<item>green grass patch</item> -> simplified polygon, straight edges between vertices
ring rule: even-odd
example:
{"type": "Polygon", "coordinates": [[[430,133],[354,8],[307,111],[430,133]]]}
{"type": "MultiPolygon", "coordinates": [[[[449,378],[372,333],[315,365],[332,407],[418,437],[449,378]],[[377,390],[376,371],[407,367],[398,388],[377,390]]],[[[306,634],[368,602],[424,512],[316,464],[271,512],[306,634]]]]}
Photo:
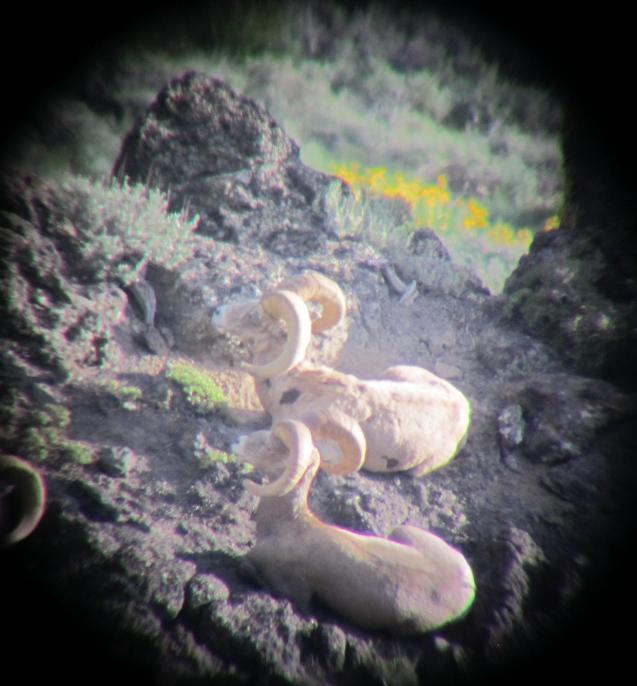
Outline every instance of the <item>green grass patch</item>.
{"type": "Polygon", "coordinates": [[[141,401],[143,394],[142,390],[136,386],[124,384],[112,378],[103,384],[103,388],[113,397],[126,409],[131,410],[137,409],[139,400],[141,401]]]}
{"type": "Polygon", "coordinates": [[[181,388],[188,402],[197,412],[205,414],[219,411],[227,406],[227,400],[223,392],[214,381],[211,376],[194,364],[183,360],[170,363],[166,376],[177,383],[181,388]]]}
{"type": "MultiPolygon", "coordinates": [[[[509,78],[505,66],[489,60],[469,35],[431,10],[407,16],[375,6],[348,11],[332,1],[302,9],[294,3],[255,3],[226,15],[221,32],[213,9],[170,27],[170,35],[141,36],[121,51],[115,70],[98,66],[86,76],[103,85],[125,113],[119,118],[99,113],[80,100],[60,98],[49,104],[19,156],[22,168],[50,171],[66,169],[94,176],[108,175],[126,130],[166,83],[192,69],[223,79],[235,90],[265,104],[275,119],[300,146],[303,162],[330,175],[338,163],[362,170],[381,169],[431,187],[443,176],[453,197],[446,207],[413,206],[414,223],[426,223],[439,233],[457,261],[475,270],[492,290],[497,292],[528,242],[527,231],[540,232],[550,217],[561,211],[563,182],[562,155],[559,134],[563,107],[556,93],[509,78]],[[464,221],[482,207],[488,211],[487,226],[465,227],[464,221]],[[69,133],[51,148],[44,144],[52,129],[69,133]]],[[[135,187],[114,188],[76,181],[89,194],[90,227],[83,244],[87,261],[96,260],[101,270],[125,282],[132,281],[147,261],[172,262],[188,244],[188,227],[166,219],[162,198],[135,187]]]]}
{"type": "MultiPolygon", "coordinates": [[[[444,175],[440,175],[435,183],[423,183],[420,179],[379,167],[364,168],[357,164],[333,164],[333,174],[351,186],[353,193],[349,195],[343,194],[338,183],[332,185],[325,196],[325,208],[338,234],[359,236],[383,249],[391,242],[395,245],[402,241],[404,248],[411,234],[418,228],[424,226],[431,228],[442,238],[457,263],[474,271],[493,292],[500,292],[508,275],[515,267],[520,257],[528,251],[535,232],[525,227],[515,227],[502,221],[492,221],[490,209],[483,200],[473,197],[454,196],[444,175]],[[382,198],[402,201],[399,205],[377,201],[382,198]]],[[[560,223],[555,215],[546,220],[543,230],[552,230],[560,223]]]]}
{"type": "Polygon", "coordinates": [[[93,451],[89,445],[80,441],[68,440],[59,446],[59,451],[63,457],[79,464],[91,464],[94,460],[94,456],[93,451]]]}
{"type": "Polygon", "coordinates": [[[208,469],[217,464],[240,464],[242,473],[246,474],[252,472],[254,468],[251,464],[238,460],[235,455],[214,448],[209,445],[203,433],[199,432],[195,438],[194,445],[194,456],[201,469],[208,469]]]}
{"type": "Polygon", "coordinates": [[[65,428],[69,425],[71,416],[69,410],[65,407],[61,405],[52,403],[47,403],[42,410],[35,412],[33,416],[36,424],[42,427],[49,427],[53,429],[61,429],[65,428]]]}

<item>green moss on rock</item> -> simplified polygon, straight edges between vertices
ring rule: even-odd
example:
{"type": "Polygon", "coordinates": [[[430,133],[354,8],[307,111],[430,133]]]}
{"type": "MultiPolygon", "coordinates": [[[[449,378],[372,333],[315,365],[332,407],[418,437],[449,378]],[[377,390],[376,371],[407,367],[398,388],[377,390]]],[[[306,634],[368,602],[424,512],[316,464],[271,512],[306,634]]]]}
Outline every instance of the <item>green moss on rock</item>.
{"type": "Polygon", "coordinates": [[[218,411],[226,407],[227,400],[223,392],[214,381],[211,376],[194,364],[186,361],[178,361],[171,364],[167,372],[167,378],[172,379],[180,386],[188,402],[196,411],[204,414],[218,411]]]}
{"type": "Polygon", "coordinates": [[[91,464],[94,460],[93,451],[89,445],[79,441],[69,440],[62,443],[59,447],[59,451],[62,456],[79,464],[91,464]]]}
{"type": "Polygon", "coordinates": [[[137,386],[124,384],[115,379],[111,379],[104,383],[103,387],[109,395],[116,399],[119,404],[125,409],[130,410],[136,410],[138,407],[137,403],[143,399],[143,391],[137,386]]]}

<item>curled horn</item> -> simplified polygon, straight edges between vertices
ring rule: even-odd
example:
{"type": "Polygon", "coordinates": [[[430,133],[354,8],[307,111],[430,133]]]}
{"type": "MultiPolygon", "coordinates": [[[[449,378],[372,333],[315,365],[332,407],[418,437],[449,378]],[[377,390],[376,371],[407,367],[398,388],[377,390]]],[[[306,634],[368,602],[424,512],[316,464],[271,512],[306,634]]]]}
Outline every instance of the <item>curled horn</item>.
{"type": "Polygon", "coordinates": [[[245,480],[244,484],[247,490],[259,497],[283,496],[291,492],[315,460],[318,461],[318,454],[314,447],[310,430],[300,422],[292,420],[284,420],[273,426],[273,433],[285,444],[289,451],[289,455],[283,472],[279,477],[270,483],[261,485],[249,480],[245,480]]]}
{"type": "Polygon", "coordinates": [[[302,299],[297,294],[290,291],[277,289],[263,295],[260,302],[263,311],[269,315],[284,321],[287,327],[287,337],[283,349],[275,359],[262,365],[244,364],[243,368],[249,373],[262,378],[271,378],[286,372],[303,360],[311,338],[311,321],[307,307],[302,299]]]}
{"type": "Polygon", "coordinates": [[[310,429],[315,444],[321,457],[321,466],[323,470],[332,475],[344,475],[358,471],[363,465],[366,452],[366,440],[358,422],[346,414],[334,408],[327,411],[312,411],[303,415],[302,420],[310,429]],[[340,449],[340,458],[336,461],[328,461],[324,457],[327,452],[324,447],[324,441],[334,441],[340,449]]]}
{"type": "Polygon", "coordinates": [[[308,271],[301,275],[288,278],[278,286],[296,293],[305,301],[318,302],[322,307],[322,314],[312,322],[312,333],[319,333],[334,327],[342,321],[346,311],[346,302],[342,290],[334,281],[315,271],[308,271]]]}
{"type": "Polygon", "coordinates": [[[46,489],[40,472],[26,461],[13,456],[1,455],[0,460],[0,545],[10,545],[27,537],[37,526],[43,514],[46,500],[46,489]]]}

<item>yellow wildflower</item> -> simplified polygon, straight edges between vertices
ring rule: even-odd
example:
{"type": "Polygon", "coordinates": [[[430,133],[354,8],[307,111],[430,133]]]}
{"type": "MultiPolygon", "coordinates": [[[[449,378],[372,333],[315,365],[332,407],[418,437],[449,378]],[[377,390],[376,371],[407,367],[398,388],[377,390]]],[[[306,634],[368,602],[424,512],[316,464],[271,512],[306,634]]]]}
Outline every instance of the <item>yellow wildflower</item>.
{"type": "Polygon", "coordinates": [[[552,231],[560,227],[560,220],[558,215],[553,215],[547,219],[543,227],[543,231],[552,231]]]}

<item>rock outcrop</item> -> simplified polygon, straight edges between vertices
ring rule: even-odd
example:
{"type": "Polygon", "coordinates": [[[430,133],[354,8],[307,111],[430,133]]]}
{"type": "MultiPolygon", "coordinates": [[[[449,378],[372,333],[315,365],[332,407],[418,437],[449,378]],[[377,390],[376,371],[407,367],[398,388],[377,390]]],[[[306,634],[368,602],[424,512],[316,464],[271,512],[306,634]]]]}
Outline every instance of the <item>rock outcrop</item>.
{"type": "Polygon", "coordinates": [[[534,335],[549,342],[569,367],[585,374],[609,379],[623,387],[634,389],[637,384],[637,367],[630,362],[637,344],[637,233],[635,229],[634,200],[614,160],[596,145],[595,134],[585,119],[580,120],[570,117],[564,133],[564,153],[569,174],[569,179],[560,229],[537,235],[529,255],[524,257],[506,285],[504,297],[507,316],[534,335]]]}

